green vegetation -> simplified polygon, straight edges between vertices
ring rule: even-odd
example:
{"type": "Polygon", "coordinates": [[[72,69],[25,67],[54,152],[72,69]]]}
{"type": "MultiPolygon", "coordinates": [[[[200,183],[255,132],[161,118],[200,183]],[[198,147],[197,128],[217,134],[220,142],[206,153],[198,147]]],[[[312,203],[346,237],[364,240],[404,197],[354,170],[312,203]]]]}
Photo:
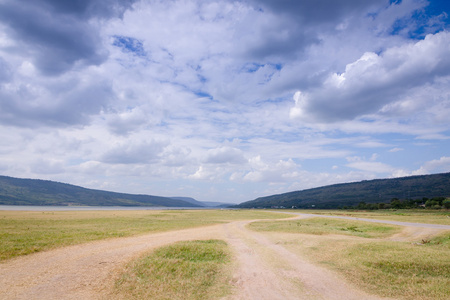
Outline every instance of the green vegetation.
{"type": "Polygon", "coordinates": [[[196,207],[201,206],[194,203],[177,199],[147,195],[137,195],[111,192],[99,190],[88,189],[73,185],[44,180],[26,179],[15,178],[4,176],[0,176],[0,204],[5,205],[46,205],[99,206],[150,206],[173,207],[196,207]]]}
{"type": "MultiPolygon", "coordinates": [[[[366,224],[366,222],[356,221],[351,224],[341,223],[341,220],[333,220],[322,218],[315,218],[291,221],[270,222],[264,221],[251,224],[250,228],[254,230],[271,232],[273,238],[292,251],[305,255],[314,262],[318,263],[341,273],[349,280],[370,293],[374,293],[380,296],[398,299],[447,299],[450,292],[450,231],[446,231],[437,236],[430,238],[419,237],[417,241],[396,242],[383,239],[394,233],[398,232],[398,227],[390,226],[381,226],[386,228],[378,228],[379,225],[366,224]],[[282,235],[278,232],[286,232],[290,235],[282,235]]],[[[412,220],[403,220],[410,223],[412,220]]]]}
{"type": "MultiPolygon", "coordinates": [[[[382,179],[342,184],[338,184],[305,190],[258,198],[254,200],[242,203],[237,207],[244,208],[306,208],[329,209],[358,206],[361,202],[365,205],[382,203],[393,208],[398,208],[412,199],[421,201],[426,205],[427,200],[423,201],[423,197],[434,198],[445,197],[450,197],[450,173],[438,174],[388,179],[382,179]],[[392,203],[390,201],[395,198],[404,200],[392,203]]],[[[437,205],[446,207],[450,205],[445,199],[437,205]]],[[[430,201],[430,208],[435,208],[437,204],[432,205],[430,201]]]]}
{"type": "Polygon", "coordinates": [[[390,203],[371,203],[361,202],[357,205],[352,207],[344,206],[341,208],[346,209],[373,210],[384,209],[412,209],[419,208],[423,207],[429,209],[446,209],[450,208],[450,199],[443,197],[434,197],[430,199],[425,197],[421,199],[404,199],[404,200],[396,198],[391,199],[390,203]]]}
{"type": "Polygon", "coordinates": [[[401,227],[399,226],[380,224],[374,224],[366,222],[347,220],[340,220],[316,217],[318,218],[313,218],[294,220],[288,220],[281,222],[266,221],[254,222],[249,224],[249,228],[256,231],[273,231],[293,233],[300,233],[321,235],[330,234],[339,234],[356,236],[368,238],[380,238],[389,236],[400,231],[401,227]]]}
{"type": "Polygon", "coordinates": [[[221,210],[144,211],[138,210],[134,211],[60,211],[56,212],[8,211],[0,211],[0,261],[14,257],[64,246],[102,239],[128,236],[153,232],[158,232],[203,226],[227,222],[233,220],[286,218],[290,215],[259,211],[221,210]]]}
{"type": "Polygon", "coordinates": [[[289,211],[299,213],[304,213],[325,215],[340,216],[374,219],[407,222],[412,222],[434,224],[450,225],[450,211],[442,210],[411,209],[407,209],[403,210],[387,210],[365,211],[332,210],[287,210],[289,211]]]}
{"type": "Polygon", "coordinates": [[[224,295],[227,291],[228,273],[225,268],[230,259],[226,243],[218,240],[208,240],[206,241],[195,241],[181,242],[158,249],[152,253],[131,263],[116,282],[116,293],[126,299],[214,299],[224,295]]]}

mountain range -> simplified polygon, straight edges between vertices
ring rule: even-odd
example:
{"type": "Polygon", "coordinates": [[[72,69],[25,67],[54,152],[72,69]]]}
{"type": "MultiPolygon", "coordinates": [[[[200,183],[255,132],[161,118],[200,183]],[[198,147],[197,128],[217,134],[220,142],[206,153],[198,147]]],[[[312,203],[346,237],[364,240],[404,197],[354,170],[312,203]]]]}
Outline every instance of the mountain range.
{"type": "Polygon", "coordinates": [[[192,198],[184,197],[165,197],[149,195],[144,195],[120,193],[85,188],[69,184],[45,180],[33,179],[23,179],[4,176],[0,176],[0,205],[50,205],[73,206],[148,206],[171,207],[208,207],[229,206],[223,203],[203,202],[198,201],[192,198]]]}
{"type": "Polygon", "coordinates": [[[379,179],[350,183],[338,184],[268,196],[259,198],[239,204],[235,207],[242,208],[263,208],[284,207],[289,208],[293,207],[300,208],[337,208],[347,206],[357,206],[360,202],[371,203],[389,203],[393,198],[404,199],[418,199],[438,197],[450,197],[450,173],[415,176],[387,179],[379,179]]]}
{"type": "MultiPolygon", "coordinates": [[[[233,206],[237,208],[263,208],[284,207],[289,208],[293,207],[300,208],[335,208],[357,206],[360,202],[371,203],[387,203],[395,198],[402,199],[417,199],[439,197],[450,197],[450,173],[403,177],[399,178],[367,180],[359,182],[337,184],[315,188],[262,197],[233,206]]],[[[0,205],[50,205],[73,206],[148,206],[171,207],[229,207],[233,204],[214,202],[201,202],[189,197],[165,197],[149,195],[119,193],[85,188],[69,184],[37,179],[23,179],[4,176],[0,176],[0,205]]]]}

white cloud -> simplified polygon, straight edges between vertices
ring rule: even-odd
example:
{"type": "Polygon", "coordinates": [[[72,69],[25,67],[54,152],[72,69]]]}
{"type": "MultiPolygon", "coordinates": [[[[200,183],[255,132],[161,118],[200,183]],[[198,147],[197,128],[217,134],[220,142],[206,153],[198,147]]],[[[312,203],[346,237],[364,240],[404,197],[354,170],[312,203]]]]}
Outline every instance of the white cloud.
{"type": "Polygon", "coordinates": [[[450,84],[449,33],[432,16],[410,17],[425,12],[426,1],[405,1],[389,5],[385,0],[305,1],[203,1],[185,0],[163,1],[83,1],[74,7],[60,1],[41,0],[20,2],[7,0],[0,3],[0,167],[5,175],[57,180],[95,187],[110,187],[120,191],[160,194],[184,191],[200,196],[244,201],[261,193],[281,192],[333,183],[411,173],[412,166],[422,173],[445,169],[446,150],[449,146],[450,84]],[[423,149],[416,139],[427,139],[426,155],[419,154],[423,149]],[[415,34],[419,26],[427,37],[415,34]],[[401,161],[397,155],[398,149],[404,149],[401,161]],[[317,9],[322,5],[329,9],[317,9]]]}
{"type": "Polygon", "coordinates": [[[450,41],[450,33],[445,31],[434,34],[430,34],[423,40],[387,49],[380,54],[366,52],[356,61],[347,65],[344,72],[340,74],[336,73],[331,74],[321,87],[302,93],[302,98],[295,97],[295,105],[291,111],[291,116],[301,118],[307,121],[313,121],[326,122],[351,119],[368,114],[375,113],[386,105],[397,102],[406,95],[409,89],[426,88],[427,84],[431,84],[437,79],[450,75],[450,59],[448,55],[448,45],[450,41]]]}
{"type": "Polygon", "coordinates": [[[395,168],[385,163],[379,162],[376,161],[378,157],[378,154],[374,154],[368,159],[370,160],[367,160],[361,157],[356,156],[354,157],[347,157],[347,161],[350,162],[346,164],[347,167],[363,171],[377,174],[379,173],[392,174],[397,171],[395,168]]]}
{"type": "MultiPolygon", "coordinates": [[[[268,163],[263,161],[260,156],[256,156],[249,159],[249,165],[252,170],[248,172],[241,178],[245,181],[256,182],[263,182],[261,181],[272,183],[282,182],[289,178],[290,179],[294,179],[298,176],[298,172],[299,166],[292,159],[284,160],[280,160],[275,163],[268,163]]],[[[237,178],[235,176],[235,181],[237,178]]]]}
{"type": "Polygon", "coordinates": [[[371,161],[356,161],[358,162],[353,162],[346,165],[348,167],[363,171],[378,173],[391,173],[395,171],[396,170],[392,167],[384,163],[371,161]]]}
{"type": "Polygon", "coordinates": [[[433,160],[427,162],[417,170],[413,171],[411,175],[423,175],[433,173],[437,173],[450,172],[450,157],[449,157],[444,156],[439,159],[433,160]]]}
{"type": "Polygon", "coordinates": [[[112,114],[109,119],[107,123],[112,132],[119,135],[126,135],[131,132],[136,131],[148,122],[149,118],[143,110],[139,107],[120,113],[112,114]]]}
{"type": "Polygon", "coordinates": [[[137,164],[135,163],[148,164],[157,161],[159,156],[162,152],[167,143],[163,141],[158,141],[150,140],[152,141],[143,142],[136,144],[120,144],[109,150],[102,156],[100,160],[105,163],[120,164],[137,164]]]}
{"type": "Polygon", "coordinates": [[[236,164],[242,164],[246,162],[246,160],[243,155],[242,151],[238,149],[229,147],[219,147],[221,148],[212,149],[208,150],[208,153],[205,162],[208,163],[221,164],[225,163],[236,164]]]}
{"type": "Polygon", "coordinates": [[[223,176],[226,171],[224,169],[217,167],[210,166],[200,165],[195,173],[188,176],[188,178],[198,180],[204,180],[212,182],[218,181],[222,180],[223,176]]]}

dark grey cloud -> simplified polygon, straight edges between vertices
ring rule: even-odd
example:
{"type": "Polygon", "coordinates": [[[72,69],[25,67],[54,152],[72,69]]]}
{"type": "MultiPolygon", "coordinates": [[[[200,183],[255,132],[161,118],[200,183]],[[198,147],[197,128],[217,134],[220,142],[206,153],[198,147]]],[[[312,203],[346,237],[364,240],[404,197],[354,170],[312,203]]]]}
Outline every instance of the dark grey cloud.
{"type": "Polygon", "coordinates": [[[99,22],[112,18],[120,18],[135,0],[74,0],[70,1],[52,0],[25,0],[21,1],[3,0],[0,4],[0,25],[4,30],[3,34],[7,41],[0,49],[4,58],[0,58],[0,83],[9,83],[7,88],[0,88],[0,123],[18,126],[64,126],[89,124],[91,116],[99,113],[115,97],[110,81],[81,73],[66,75],[65,73],[75,69],[83,71],[83,67],[102,64],[108,57],[108,52],[104,46],[100,32],[99,22]],[[25,71],[19,66],[26,61],[31,62],[37,73],[25,71]],[[43,80],[40,75],[51,76],[43,80]]]}
{"type": "Polygon", "coordinates": [[[11,69],[7,62],[1,57],[0,58],[0,83],[9,81],[11,79],[12,73],[11,69]]]}
{"type": "Polygon", "coordinates": [[[19,1],[7,0],[0,3],[0,23],[6,26],[6,33],[17,43],[8,50],[21,54],[25,58],[31,59],[38,69],[45,75],[58,75],[72,68],[75,63],[81,63],[87,65],[97,65],[106,60],[108,54],[103,48],[98,29],[90,20],[96,18],[103,18],[120,17],[126,9],[130,7],[133,1],[120,1],[116,0],[104,1],[81,1],[33,0],[19,1]]]}
{"type": "Polygon", "coordinates": [[[297,26],[294,21],[284,20],[277,24],[272,24],[269,28],[264,28],[260,38],[254,45],[248,45],[248,56],[252,59],[262,60],[266,59],[270,60],[279,61],[292,60],[302,53],[305,48],[310,45],[319,42],[315,32],[309,31],[297,26]]]}
{"type": "Polygon", "coordinates": [[[42,126],[67,126],[80,124],[82,125],[90,123],[90,116],[98,113],[107,106],[107,104],[114,96],[110,82],[105,81],[94,81],[87,85],[75,82],[67,83],[71,87],[64,89],[49,91],[42,91],[43,95],[36,95],[32,88],[22,85],[17,89],[9,91],[5,89],[0,90],[0,123],[8,125],[31,127],[42,126]]]}
{"type": "Polygon", "coordinates": [[[270,24],[270,27],[265,29],[263,37],[259,42],[250,48],[248,55],[258,59],[275,59],[279,58],[288,59],[298,58],[309,45],[320,43],[320,34],[326,31],[333,31],[339,23],[354,17],[365,17],[372,8],[389,5],[389,0],[368,0],[364,1],[356,0],[345,0],[341,1],[331,0],[317,0],[313,1],[305,0],[248,0],[247,2],[254,6],[258,10],[275,14],[278,16],[277,23],[270,24]]]}
{"type": "Polygon", "coordinates": [[[387,6],[390,2],[387,0],[342,0],[338,1],[334,0],[316,0],[312,1],[308,0],[250,0],[254,5],[259,6],[263,9],[265,8],[292,18],[298,22],[304,25],[331,24],[335,24],[345,18],[355,14],[359,14],[366,11],[376,5],[384,4],[387,6]]]}
{"type": "Polygon", "coordinates": [[[71,0],[67,1],[61,0],[26,0],[20,2],[36,3],[40,6],[46,7],[56,13],[68,14],[87,19],[93,17],[109,18],[114,17],[121,17],[126,10],[129,9],[136,0],[71,0]]]}

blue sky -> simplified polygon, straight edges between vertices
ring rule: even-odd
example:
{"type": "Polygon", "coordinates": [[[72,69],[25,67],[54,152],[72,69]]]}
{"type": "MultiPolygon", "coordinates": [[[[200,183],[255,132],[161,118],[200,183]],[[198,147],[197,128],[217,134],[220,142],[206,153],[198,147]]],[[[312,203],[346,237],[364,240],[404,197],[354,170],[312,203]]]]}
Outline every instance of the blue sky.
{"type": "Polygon", "coordinates": [[[76,1],[39,0],[0,0],[0,174],[17,177],[47,179],[112,191],[167,196],[189,196],[200,200],[238,203],[258,197],[331,184],[372,179],[450,172],[450,6],[448,1],[330,0],[302,1],[251,0],[231,1],[80,0],[76,1]]]}

